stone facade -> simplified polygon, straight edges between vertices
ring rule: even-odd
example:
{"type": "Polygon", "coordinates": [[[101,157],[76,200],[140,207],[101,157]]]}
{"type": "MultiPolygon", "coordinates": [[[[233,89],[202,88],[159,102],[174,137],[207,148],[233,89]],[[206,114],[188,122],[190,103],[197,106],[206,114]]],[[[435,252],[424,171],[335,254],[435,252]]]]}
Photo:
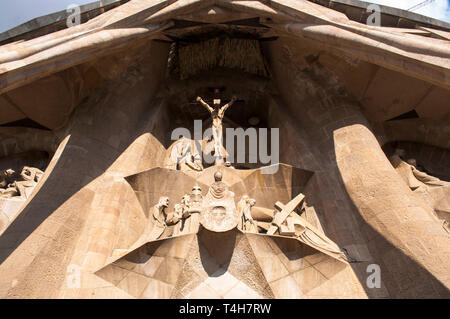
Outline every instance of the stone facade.
{"type": "Polygon", "coordinates": [[[449,298],[450,217],[450,69],[449,32],[442,24],[434,32],[431,24],[419,29],[365,25],[315,1],[129,0],[77,26],[0,46],[0,171],[35,168],[44,172],[22,196],[2,195],[22,180],[0,182],[0,298],[449,298]],[[245,145],[245,163],[237,162],[224,143],[230,128],[279,128],[279,140],[273,139],[272,130],[265,142],[280,153],[276,162],[250,161],[251,145],[245,145]],[[196,135],[196,119],[203,127],[216,129],[211,138],[196,135]],[[374,265],[379,267],[380,283],[374,287],[368,283],[374,265]],[[173,130],[182,127],[192,134],[187,138],[172,137],[173,130]],[[221,156],[210,163],[199,155],[209,150],[221,156]]]}

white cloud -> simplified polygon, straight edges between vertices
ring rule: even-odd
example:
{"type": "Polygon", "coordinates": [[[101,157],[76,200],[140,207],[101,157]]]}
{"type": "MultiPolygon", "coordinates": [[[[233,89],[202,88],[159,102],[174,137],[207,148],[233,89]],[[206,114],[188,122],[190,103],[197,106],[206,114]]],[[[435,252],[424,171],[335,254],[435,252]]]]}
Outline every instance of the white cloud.
{"type": "MultiPolygon", "coordinates": [[[[448,22],[450,22],[450,9],[449,0],[436,0],[418,9],[413,11],[413,12],[448,22]]],[[[406,10],[426,0],[373,0],[369,1],[364,1],[402,9],[406,10]]]]}

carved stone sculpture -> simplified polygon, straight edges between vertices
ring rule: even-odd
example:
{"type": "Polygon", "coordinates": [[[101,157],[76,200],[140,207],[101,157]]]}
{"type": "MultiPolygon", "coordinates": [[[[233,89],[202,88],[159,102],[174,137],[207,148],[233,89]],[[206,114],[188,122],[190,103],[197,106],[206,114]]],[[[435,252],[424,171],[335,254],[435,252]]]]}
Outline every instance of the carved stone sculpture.
{"type": "Polygon", "coordinates": [[[22,170],[18,181],[14,182],[12,185],[16,187],[18,191],[19,195],[19,196],[27,198],[30,194],[26,190],[33,187],[35,187],[42,177],[44,173],[39,169],[25,166],[22,170]]]}
{"type": "Polygon", "coordinates": [[[274,206],[279,209],[279,211],[275,213],[273,221],[271,226],[267,232],[267,234],[272,235],[279,229],[289,216],[295,209],[298,205],[302,203],[305,197],[304,195],[300,193],[285,206],[281,209],[280,208],[282,204],[278,202],[274,206]]]}
{"type": "Polygon", "coordinates": [[[222,182],[222,173],[217,171],[214,175],[215,181],[210,187],[207,194],[204,199],[203,204],[203,209],[201,217],[201,223],[206,229],[217,232],[222,232],[230,230],[237,226],[238,222],[238,218],[234,200],[234,194],[224,182],[222,182]]]}
{"type": "Polygon", "coordinates": [[[12,178],[15,173],[15,171],[11,169],[7,169],[7,170],[0,171],[0,188],[5,188],[9,185],[7,184],[13,183],[12,178]]]}
{"type": "Polygon", "coordinates": [[[212,131],[214,144],[214,148],[215,162],[216,165],[224,163],[224,154],[222,154],[222,137],[223,133],[222,122],[225,112],[231,105],[233,105],[236,100],[236,96],[233,96],[232,100],[228,103],[221,107],[220,108],[221,103],[221,99],[214,99],[214,103],[212,108],[207,102],[206,104],[201,97],[197,97],[197,101],[201,103],[209,112],[212,118],[212,131]]]}
{"type": "Polygon", "coordinates": [[[421,182],[427,185],[434,186],[443,186],[447,184],[449,184],[445,182],[440,180],[439,178],[429,175],[424,172],[420,171],[417,167],[417,163],[415,159],[410,159],[406,162],[410,165],[412,171],[415,178],[421,182]]]}
{"type": "Polygon", "coordinates": [[[188,216],[187,213],[189,209],[190,201],[190,195],[185,194],[187,195],[182,196],[181,203],[177,203],[174,207],[174,212],[168,213],[166,221],[167,225],[174,225],[174,227],[172,235],[175,236],[179,235],[185,231],[185,218],[188,216]]]}
{"type": "Polygon", "coordinates": [[[0,185],[3,189],[0,190],[0,196],[9,198],[7,197],[19,196],[27,199],[31,192],[38,183],[43,176],[44,172],[37,168],[25,166],[22,170],[18,179],[18,180],[8,183],[6,182],[10,181],[14,173],[14,170],[7,170],[3,172],[1,181],[0,185]]]}
{"type": "Polygon", "coordinates": [[[226,161],[224,164],[224,166],[230,168],[235,168],[231,165],[233,164],[229,161],[226,161]]]}
{"type": "Polygon", "coordinates": [[[203,167],[201,157],[195,144],[195,141],[187,139],[183,136],[177,143],[174,147],[173,151],[176,159],[176,166],[177,170],[189,170],[202,171],[203,167]]]}
{"type": "Polygon", "coordinates": [[[295,234],[298,239],[311,246],[319,250],[335,257],[335,258],[347,261],[353,260],[348,256],[339,248],[337,244],[330,239],[319,231],[305,220],[302,217],[298,216],[298,220],[294,221],[294,225],[298,225],[303,226],[303,231],[301,228],[297,228],[295,234]]]}
{"type": "Polygon", "coordinates": [[[281,236],[293,236],[304,243],[338,259],[346,261],[351,260],[335,243],[319,230],[303,218],[293,211],[303,202],[305,196],[302,194],[298,194],[295,198],[285,205],[279,202],[275,203],[276,212],[272,224],[267,233],[273,235],[277,230],[281,236]]]}
{"type": "Polygon", "coordinates": [[[196,233],[198,230],[200,222],[200,218],[199,216],[202,211],[202,205],[203,197],[201,193],[201,188],[197,185],[192,188],[192,191],[190,195],[186,194],[183,196],[180,203],[175,204],[174,211],[167,214],[166,221],[167,226],[173,226],[172,236],[176,236],[184,234],[192,233],[196,233]]]}
{"type": "MultiPolygon", "coordinates": [[[[254,1],[204,0],[132,0],[128,1],[101,1],[61,20],[60,13],[37,19],[0,35],[0,166],[6,169],[26,165],[41,167],[33,153],[16,159],[15,155],[32,150],[44,150],[48,179],[33,200],[0,198],[0,223],[8,227],[0,237],[0,298],[237,298],[449,298],[450,281],[450,238],[432,212],[450,211],[450,186],[436,186],[405,164],[408,175],[419,187],[412,191],[385,157],[392,147],[403,145],[416,156],[418,163],[430,163],[429,172],[416,166],[417,170],[447,180],[450,156],[450,26],[444,22],[385,7],[368,14],[367,6],[355,1],[296,0],[254,1]],[[199,94],[214,109],[212,98],[230,99],[233,94],[246,101],[246,110],[226,110],[221,129],[225,137],[225,127],[257,130],[257,143],[250,144],[245,136],[244,161],[233,169],[217,165],[198,173],[189,164],[196,161],[188,156],[177,172],[176,162],[166,161],[173,128],[184,127],[195,133],[197,114],[189,105],[212,118],[195,99],[199,94]],[[245,193],[256,199],[261,208],[249,207],[254,221],[275,235],[247,233],[234,228],[222,234],[201,228],[196,234],[183,236],[194,215],[204,220],[225,219],[232,203],[208,188],[214,182],[213,175],[219,168],[237,203],[245,193]],[[309,194],[317,209],[317,223],[310,219],[306,210],[298,215],[277,201],[287,204],[300,190],[309,194]],[[349,266],[329,256],[337,251],[323,234],[343,245],[359,262],[349,266]],[[200,213],[192,214],[194,200],[190,190],[197,182],[203,189],[200,213]],[[161,222],[163,231],[154,243],[146,236],[161,222]],[[159,197],[168,195],[174,203],[157,207],[159,197]],[[205,92],[220,86],[224,96],[213,93],[209,101],[205,92]],[[18,215],[8,213],[7,225],[1,215],[22,205],[18,215]],[[280,128],[278,133],[266,135],[264,128],[280,128]],[[168,239],[178,225],[182,235],[168,239]],[[191,196],[185,199],[187,210],[180,201],[185,192],[191,196]],[[287,167],[283,161],[305,168],[287,167]]],[[[222,147],[216,153],[231,161],[222,147]]],[[[214,142],[211,138],[209,153],[214,153],[214,142]]],[[[9,189],[18,194],[16,186],[9,189]]]]}
{"type": "Polygon", "coordinates": [[[166,223],[168,225],[175,225],[182,219],[183,215],[184,207],[183,203],[183,199],[182,198],[182,202],[174,205],[174,211],[167,214],[166,223]]]}
{"type": "Polygon", "coordinates": [[[149,239],[151,240],[155,240],[159,238],[163,233],[167,226],[166,220],[167,216],[165,209],[168,207],[169,203],[169,198],[167,197],[161,197],[156,205],[152,208],[151,217],[153,226],[150,234],[149,235],[149,239]]]}
{"type": "Polygon", "coordinates": [[[11,169],[6,169],[8,170],[1,171],[0,174],[0,197],[3,197],[8,198],[16,195],[17,191],[15,187],[11,187],[10,185],[14,182],[13,177],[15,173],[15,171],[11,169]]]}
{"type": "Polygon", "coordinates": [[[430,186],[441,186],[450,185],[450,183],[443,181],[436,177],[431,176],[421,171],[417,167],[417,163],[415,159],[411,159],[404,161],[401,156],[405,153],[402,149],[397,149],[394,155],[390,156],[390,160],[392,164],[404,179],[412,190],[414,190],[418,188],[424,184],[430,186]]]}
{"type": "Polygon", "coordinates": [[[448,220],[450,220],[450,182],[443,181],[420,170],[416,160],[412,158],[405,161],[403,160],[405,153],[403,149],[396,149],[395,154],[389,158],[393,166],[411,190],[420,195],[429,205],[433,207],[436,215],[441,221],[445,230],[448,231],[448,220]]]}
{"type": "Polygon", "coordinates": [[[255,205],[256,201],[248,196],[249,195],[244,195],[238,203],[237,206],[238,213],[240,217],[238,226],[242,231],[254,233],[258,233],[258,228],[256,223],[253,219],[251,212],[252,207],[255,205]]]}
{"type": "Polygon", "coordinates": [[[200,223],[200,214],[202,210],[203,197],[201,191],[200,187],[196,185],[192,189],[191,196],[190,194],[188,209],[183,212],[184,223],[183,228],[183,233],[195,233],[198,231],[200,223]]]}

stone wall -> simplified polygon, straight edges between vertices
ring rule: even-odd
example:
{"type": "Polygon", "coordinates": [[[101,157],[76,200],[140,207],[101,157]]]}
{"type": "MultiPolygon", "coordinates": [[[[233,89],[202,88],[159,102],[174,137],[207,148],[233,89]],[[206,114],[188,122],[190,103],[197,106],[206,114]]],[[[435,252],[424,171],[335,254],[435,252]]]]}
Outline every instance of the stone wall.
{"type": "Polygon", "coordinates": [[[65,284],[67,265],[76,264],[90,270],[101,266],[114,249],[131,245],[139,236],[146,219],[132,191],[122,177],[159,165],[164,147],[154,136],[158,136],[157,111],[162,104],[153,98],[159,87],[166,63],[168,44],[150,43],[140,49],[149,51],[146,59],[138,62],[144,76],[136,81],[110,81],[94,94],[92,100],[76,110],[68,126],[59,135],[65,138],[49,166],[39,191],[0,238],[0,270],[3,274],[0,280],[0,295],[4,297],[62,297],[60,290],[65,284]]]}
{"type": "MultiPolygon", "coordinates": [[[[448,253],[448,236],[433,216],[432,208],[412,194],[389,163],[359,105],[345,94],[336,78],[319,65],[309,65],[303,58],[306,54],[286,41],[268,46],[271,53],[271,63],[283,99],[293,114],[299,126],[307,132],[305,139],[310,143],[314,159],[321,167],[315,175],[311,193],[314,204],[324,221],[325,232],[360,262],[352,265],[361,283],[365,283],[367,265],[373,263],[381,265],[382,289],[366,289],[366,293],[371,297],[444,297],[447,292],[447,278],[444,264],[448,253]],[[287,64],[294,67],[286,68],[287,64]]],[[[303,157],[309,154],[293,152],[288,158],[303,157]]]]}

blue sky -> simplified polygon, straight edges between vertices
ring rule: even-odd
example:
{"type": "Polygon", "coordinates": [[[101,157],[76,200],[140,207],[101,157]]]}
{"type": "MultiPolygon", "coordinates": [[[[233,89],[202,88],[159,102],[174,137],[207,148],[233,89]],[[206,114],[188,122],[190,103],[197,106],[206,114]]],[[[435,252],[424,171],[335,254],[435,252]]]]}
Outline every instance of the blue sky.
{"type": "MultiPolygon", "coordinates": [[[[433,0],[435,1],[414,11],[413,12],[448,22],[450,22],[450,0],[433,0]]],[[[361,1],[375,3],[387,6],[394,7],[407,10],[416,5],[423,2],[425,0],[371,0],[369,1],[363,0],[361,1]]]]}
{"type": "Polygon", "coordinates": [[[76,4],[80,5],[88,3],[95,2],[95,0],[0,0],[0,33],[37,17],[66,9],[71,4],[76,4]]]}
{"type": "MultiPolygon", "coordinates": [[[[64,10],[71,4],[76,4],[80,5],[92,2],[95,0],[1,0],[0,9],[0,33],[34,18],[54,12],[64,10]]],[[[414,12],[433,17],[434,18],[450,22],[450,0],[435,0],[434,2],[414,12]]],[[[408,9],[424,0],[373,0],[371,1],[365,1],[404,9],[408,9]]]]}

